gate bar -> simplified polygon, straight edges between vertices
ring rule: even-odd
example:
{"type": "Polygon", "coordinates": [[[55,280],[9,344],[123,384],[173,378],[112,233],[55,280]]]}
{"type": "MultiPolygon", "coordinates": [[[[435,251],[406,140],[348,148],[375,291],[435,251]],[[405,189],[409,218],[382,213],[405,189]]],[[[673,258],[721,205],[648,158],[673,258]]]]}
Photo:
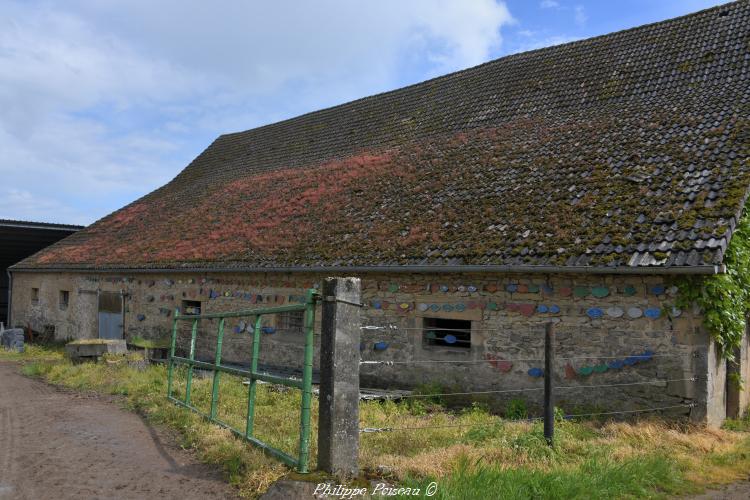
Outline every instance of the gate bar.
{"type": "MultiPolygon", "coordinates": [[[[170,353],[168,367],[167,392],[168,399],[172,394],[173,382],[173,378],[174,362],[176,342],[177,324],[177,320],[173,321],[172,336],[170,346],[170,353]]],[[[178,309],[175,312],[175,320],[178,314],[178,309]]]]}
{"type": "Polygon", "coordinates": [[[218,319],[225,318],[248,317],[254,317],[260,314],[275,314],[284,312],[305,311],[307,306],[304,304],[289,304],[291,305],[280,306],[276,306],[269,308],[250,309],[246,310],[220,313],[213,313],[197,315],[178,315],[174,320],[186,320],[194,318],[205,319],[218,319]]]}
{"type": "Polygon", "coordinates": [[[296,467],[299,472],[306,473],[308,469],[311,427],[312,385],[312,375],[314,348],[315,303],[319,293],[312,288],[306,291],[305,303],[267,308],[261,308],[241,311],[200,315],[180,315],[179,309],[175,311],[168,368],[167,399],[200,415],[210,421],[228,429],[233,433],[270,454],[289,466],[296,467]],[[295,458],[253,437],[256,390],[258,380],[295,388],[302,390],[300,421],[299,457],[295,458]],[[262,315],[268,315],[302,310],[305,314],[304,325],[304,336],[305,340],[303,373],[302,380],[277,376],[258,372],[258,364],[262,323],[262,315]],[[221,364],[225,319],[251,316],[256,318],[253,334],[253,347],[250,370],[230,367],[221,364]],[[217,418],[220,378],[222,372],[249,378],[247,422],[244,433],[217,418]],[[202,319],[219,319],[216,350],[214,363],[195,360],[198,328],[198,322],[202,319]],[[213,378],[210,413],[206,413],[191,404],[192,381],[194,368],[201,368],[213,371],[213,378]],[[175,356],[177,330],[177,321],[191,321],[192,326],[189,358],[175,356]],[[188,366],[185,398],[184,402],[172,396],[175,363],[188,366]]]}
{"type": "MultiPolygon", "coordinates": [[[[211,418],[216,418],[218,406],[218,393],[221,373],[218,369],[213,372],[213,379],[210,412],[211,418]]],[[[225,320],[223,317],[219,322],[217,336],[217,343],[215,355],[215,365],[220,365],[221,361],[225,320]]]]}
{"type": "MultiPolygon", "coordinates": [[[[251,376],[248,391],[248,400],[247,417],[245,434],[245,438],[249,438],[253,435],[255,402],[257,379],[251,376]]],[[[262,326],[262,320],[260,314],[256,319],[256,320],[253,332],[253,342],[251,364],[251,373],[257,373],[258,362],[260,346],[260,333],[262,326]]]]}
{"type": "MultiPolygon", "coordinates": [[[[191,340],[189,356],[191,361],[194,361],[196,344],[197,338],[197,334],[198,320],[194,319],[191,334],[191,340]]],[[[191,364],[188,368],[186,388],[185,401],[186,405],[190,405],[191,401],[191,392],[193,373],[193,365],[191,364]]]]}
{"type": "Polygon", "coordinates": [[[218,366],[211,363],[175,356],[174,359],[177,364],[182,364],[212,371],[215,370],[234,375],[252,378],[274,384],[283,385],[294,388],[303,389],[303,381],[295,378],[286,378],[277,376],[262,372],[253,372],[239,368],[234,368],[222,365],[218,366]]]}
{"type": "Polygon", "coordinates": [[[253,437],[247,437],[241,432],[231,426],[231,425],[216,418],[211,419],[210,415],[194,406],[185,404],[185,402],[170,396],[169,400],[176,404],[192,411],[209,421],[218,425],[223,428],[227,429],[235,435],[246,440],[266,452],[278,459],[290,467],[297,467],[299,464],[297,459],[287,454],[280,450],[276,449],[253,437]]]}
{"type": "Polygon", "coordinates": [[[308,472],[307,467],[309,456],[310,438],[311,430],[310,425],[312,393],[312,380],[314,341],[314,310],[315,290],[308,290],[306,297],[306,309],[304,318],[305,324],[305,340],[302,397],[302,406],[300,420],[300,431],[299,454],[300,469],[299,472],[304,473],[308,472]]]}

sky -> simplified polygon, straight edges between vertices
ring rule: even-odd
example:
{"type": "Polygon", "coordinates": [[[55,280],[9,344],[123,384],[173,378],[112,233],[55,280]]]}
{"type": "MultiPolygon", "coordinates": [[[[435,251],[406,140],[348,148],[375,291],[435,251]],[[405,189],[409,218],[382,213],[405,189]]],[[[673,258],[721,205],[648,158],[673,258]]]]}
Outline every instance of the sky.
{"type": "Polygon", "coordinates": [[[27,0],[0,0],[0,218],[87,225],[170,181],[219,135],[248,129],[376,93],[394,89],[514,53],[577,40],[679,16],[725,2],[720,0],[280,0],[269,2],[231,0],[68,0],[61,2],[27,0]]]}

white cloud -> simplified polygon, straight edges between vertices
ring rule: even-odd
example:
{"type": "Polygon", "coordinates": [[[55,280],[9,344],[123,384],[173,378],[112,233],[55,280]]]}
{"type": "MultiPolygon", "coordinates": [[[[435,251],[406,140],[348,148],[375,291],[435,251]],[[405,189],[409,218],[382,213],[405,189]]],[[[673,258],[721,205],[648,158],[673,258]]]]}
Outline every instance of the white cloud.
{"type": "Polygon", "coordinates": [[[523,52],[566,43],[572,42],[580,39],[580,37],[567,36],[563,35],[556,35],[537,39],[533,39],[525,43],[523,43],[517,46],[516,52],[523,52]]]}
{"type": "Polygon", "coordinates": [[[558,8],[560,5],[558,1],[554,0],[542,0],[540,3],[540,8],[545,9],[558,8]]]}
{"type": "Polygon", "coordinates": [[[585,9],[583,5],[576,5],[574,8],[574,18],[576,25],[581,26],[585,25],[588,19],[585,9]]]}
{"type": "Polygon", "coordinates": [[[379,1],[257,2],[215,1],[73,0],[63,3],[6,1],[0,11],[0,158],[0,197],[0,217],[79,222],[90,222],[164,183],[183,167],[218,134],[248,128],[486,61],[502,42],[500,29],[513,21],[504,3],[491,0],[456,2],[448,0],[379,1]]]}
{"type": "Polygon", "coordinates": [[[68,206],[53,199],[49,199],[33,194],[29,191],[25,190],[2,188],[0,192],[0,214],[6,214],[3,218],[9,219],[54,222],[59,222],[69,224],[83,224],[88,223],[88,219],[81,217],[80,213],[68,206]],[[23,214],[16,217],[12,214],[23,214]]]}
{"type": "Polygon", "coordinates": [[[80,19],[64,13],[53,13],[43,10],[33,12],[33,16],[23,16],[24,10],[11,8],[0,17],[0,86],[0,105],[5,111],[0,124],[11,134],[23,136],[33,132],[34,125],[52,110],[74,111],[83,109],[101,102],[111,102],[122,108],[134,104],[133,100],[142,99],[158,100],[169,96],[178,87],[185,97],[200,80],[197,75],[188,75],[164,61],[153,60],[138,54],[124,43],[106,34],[96,33],[80,19]],[[168,81],[177,87],[163,85],[168,81]]]}

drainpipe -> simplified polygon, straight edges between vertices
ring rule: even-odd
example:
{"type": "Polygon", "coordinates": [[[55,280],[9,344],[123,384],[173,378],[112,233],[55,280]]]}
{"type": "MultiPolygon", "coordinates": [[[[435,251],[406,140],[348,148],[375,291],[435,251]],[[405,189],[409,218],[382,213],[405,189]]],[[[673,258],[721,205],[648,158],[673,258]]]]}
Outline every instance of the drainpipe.
{"type": "Polygon", "coordinates": [[[125,291],[121,289],[120,291],[121,299],[121,335],[122,339],[125,339],[125,295],[126,297],[125,291]]]}
{"type": "Polygon", "coordinates": [[[569,274],[654,275],[710,275],[726,273],[726,265],[674,266],[661,268],[657,266],[615,267],[524,265],[414,265],[392,266],[293,266],[287,267],[185,268],[96,268],[67,267],[33,268],[16,268],[16,271],[33,273],[72,272],[100,274],[105,273],[157,274],[170,273],[189,273],[193,274],[216,273],[294,273],[298,272],[311,273],[462,273],[517,273],[569,274]]]}
{"type": "Polygon", "coordinates": [[[12,321],[11,317],[12,305],[12,297],[13,277],[12,273],[8,268],[7,272],[8,278],[8,290],[7,313],[7,327],[12,329],[12,321]]]}

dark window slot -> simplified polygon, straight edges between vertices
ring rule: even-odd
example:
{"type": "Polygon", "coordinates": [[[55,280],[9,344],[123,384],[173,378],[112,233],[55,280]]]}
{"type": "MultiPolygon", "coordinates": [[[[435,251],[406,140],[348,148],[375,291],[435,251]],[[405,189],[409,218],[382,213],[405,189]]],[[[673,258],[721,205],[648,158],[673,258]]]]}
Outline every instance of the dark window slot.
{"type": "Polygon", "coordinates": [[[183,315],[201,315],[201,301],[196,301],[182,300],[182,306],[181,310],[183,315]]]}
{"type": "Polygon", "coordinates": [[[467,320],[436,318],[423,318],[423,341],[426,346],[431,346],[452,348],[459,349],[469,349],[471,346],[471,321],[467,320]]]}

